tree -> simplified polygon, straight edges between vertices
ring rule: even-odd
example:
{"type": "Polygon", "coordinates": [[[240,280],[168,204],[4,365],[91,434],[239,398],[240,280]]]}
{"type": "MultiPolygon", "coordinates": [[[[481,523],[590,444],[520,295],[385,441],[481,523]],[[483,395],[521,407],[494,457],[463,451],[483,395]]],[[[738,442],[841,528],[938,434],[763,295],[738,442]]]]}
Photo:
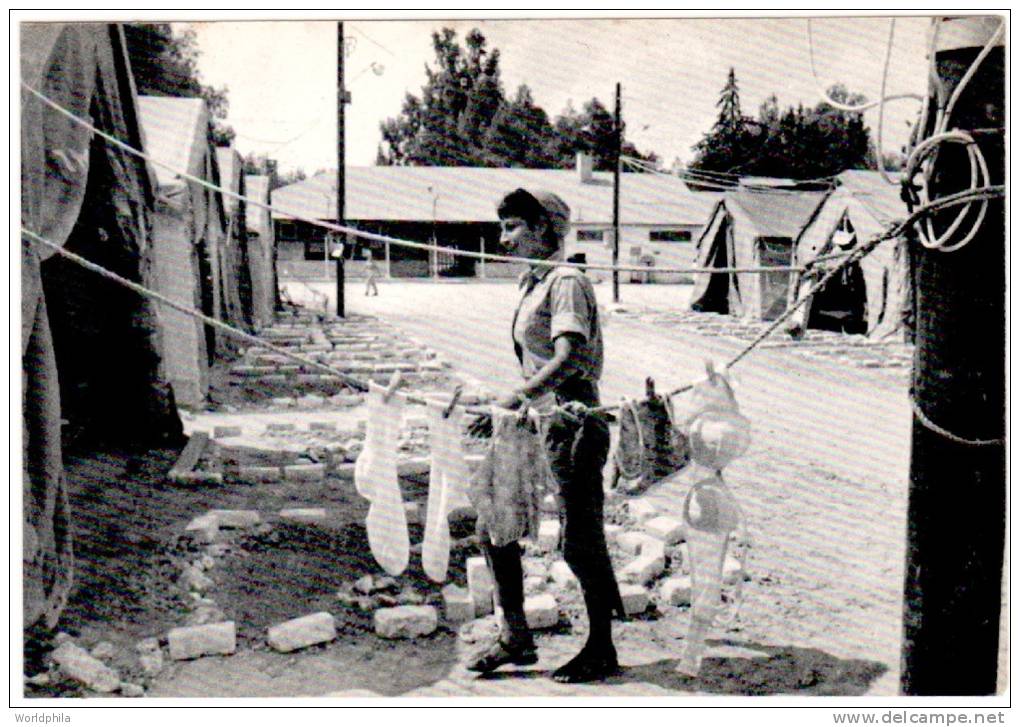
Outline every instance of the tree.
{"type": "MultiPolygon", "coordinates": [[[[612,169],[614,137],[612,115],[595,97],[586,103],[580,115],[570,107],[554,122],[536,103],[528,86],[522,84],[511,99],[505,95],[501,81],[498,49],[487,50],[485,37],[476,29],[467,34],[462,48],[453,29],[445,28],[433,34],[434,66],[426,65],[427,81],[420,95],[406,94],[399,116],[381,123],[382,142],[377,150],[377,164],[385,165],[525,167],[536,168],[568,168],[573,166],[575,152],[582,151],[593,154],[596,169],[612,169]]],[[[624,142],[623,153],[657,162],[656,155],[642,155],[632,143],[624,142]]]]}
{"type": "Polygon", "coordinates": [[[458,43],[455,31],[448,27],[432,34],[435,67],[425,66],[427,81],[420,98],[411,94],[406,95],[400,116],[386,120],[381,125],[383,141],[377,153],[377,160],[382,164],[451,166],[458,165],[483,165],[486,157],[483,140],[491,122],[505,101],[501,85],[498,50],[488,51],[483,33],[475,29],[466,36],[464,49],[458,43]]]}
{"type": "MultiPolygon", "coordinates": [[[[739,98],[735,75],[732,68],[718,103],[720,114],[713,128],[695,147],[696,157],[690,166],[694,169],[734,174],[808,179],[833,176],[847,169],[874,169],[877,165],[875,151],[861,113],[844,111],[825,100],[812,109],[800,105],[781,111],[776,96],[772,95],[761,105],[757,119],[739,116],[739,98]]],[[[829,89],[829,97],[838,104],[856,106],[866,99],[838,84],[829,89]]]]}
{"type": "Polygon", "coordinates": [[[128,54],[138,94],[169,97],[199,97],[204,99],[209,109],[211,120],[210,140],[217,146],[228,146],[236,136],[234,130],[223,122],[229,110],[228,91],[226,87],[217,88],[202,84],[197,65],[199,54],[194,30],[188,29],[175,35],[169,23],[156,24],[126,24],[124,28],[128,54]]]}

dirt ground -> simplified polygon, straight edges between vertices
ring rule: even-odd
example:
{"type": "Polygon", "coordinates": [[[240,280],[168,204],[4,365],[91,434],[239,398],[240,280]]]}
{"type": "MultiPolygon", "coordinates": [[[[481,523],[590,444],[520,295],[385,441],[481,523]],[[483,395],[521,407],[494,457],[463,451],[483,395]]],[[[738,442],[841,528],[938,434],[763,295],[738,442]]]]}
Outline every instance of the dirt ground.
{"type": "MultiPolygon", "coordinates": [[[[176,697],[319,695],[676,696],[699,694],[758,695],[896,695],[898,680],[910,419],[902,347],[876,348],[863,360],[787,346],[758,350],[737,365],[737,399],[755,427],[752,447],[724,473],[748,518],[752,540],[742,609],[731,628],[715,632],[701,678],[692,681],[673,672],[689,617],[687,608],[666,607],[613,627],[624,671],[604,685],[561,686],[544,677],[577,649],[584,636],[583,618],[570,611],[571,624],[539,637],[540,661],[535,667],[476,680],[461,667],[466,646],[449,627],[417,641],[387,642],[372,636],[370,615],[336,604],[336,589],[365,573],[380,573],[365,549],[364,504],[348,481],[329,477],[324,484],[228,485],[218,488],[181,488],[165,481],[176,452],[118,453],[68,463],[80,578],[60,627],[86,646],[110,640],[123,678],[142,680],[132,655],[133,643],[181,624],[186,605],[174,587],[175,537],[188,519],[210,508],[253,508],[269,513],[282,507],[325,506],[331,515],[325,528],[279,523],[240,537],[212,572],[216,602],[238,625],[238,654],[170,664],[146,684],[149,696],[176,697]],[[264,629],[275,621],[327,609],[337,617],[341,637],[331,644],[288,655],[272,653],[264,644],[264,629]]],[[[517,288],[504,283],[382,283],[379,298],[362,298],[354,285],[347,295],[348,311],[373,315],[435,348],[461,374],[499,393],[518,383],[508,332],[517,288]]],[[[726,322],[709,331],[682,313],[688,286],[623,286],[623,306],[612,308],[608,282],[596,287],[604,313],[606,353],[603,401],[641,394],[645,377],[652,375],[665,391],[701,375],[706,357],[726,361],[754,331],[726,322]]],[[[648,495],[661,513],[676,515],[694,474],[686,472],[648,495]]],[[[427,602],[437,602],[438,588],[427,581],[412,557],[412,568],[399,581],[427,602]]],[[[451,559],[451,580],[463,585],[463,560],[476,552],[467,530],[453,534],[460,539],[451,559]]],[[[404,481],[405,500],[424,503],[427,493],[422,482],[404,481]]],[[[29,694],[81,694],[65,687],[48,687],[29,694]]],[[[411,542],[420,542],[421,525],[412,527],[411,542]]],[[[615,513],[622,505],[613,497],[609,509],[615,513]]]]}

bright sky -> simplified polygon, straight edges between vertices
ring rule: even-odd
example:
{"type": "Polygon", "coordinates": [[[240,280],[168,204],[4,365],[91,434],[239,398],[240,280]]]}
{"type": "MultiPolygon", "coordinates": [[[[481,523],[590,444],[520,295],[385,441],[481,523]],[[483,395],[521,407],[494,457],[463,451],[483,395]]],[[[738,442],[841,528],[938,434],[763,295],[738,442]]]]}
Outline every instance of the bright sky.
{"type": "MultiPolygon", "coordinates": [[[[712,125],[717,115],[716,103],[730,67],[735,69],[743,112],[756,117],[759,105],[774,92],[782,108],[800,103],[813,107],[821,97],[810,67],[806,19],[790,17],[765,18],[429,21],[346,21],[345,31],[350,47],[346,62],[347,85],[353,97],[346,116],[348,165],[373,165],[380,139],[379,122],[399,113],[405,93],[421,94],[426,64],[433,64],[430,33],[445,26],[453,27],[461,40],[475,26],[501,54],[502,79],[508,96],[522,83],[531,87],[536,102],[555,118],[571,100],[576,108],[595,95],[611,110],[616,81],[622,83],[627,136],[643,151],[655,151],[667,166],[677,157],[686,162],[693,158],[691,148],[712,125]]],[[[229,87],[230,123],[238,133],[236,144],[241,152],[267,152],[279,160],[282,169],[302,168],[307,172],[336,166],[336,22],[303,20],[263,22],[201,22],[188,24],[196,31],[202,54],[199,65],[204,83],[229,87]]],[[[872,100],[879,98],[890,19],[821,17],[812,21],[816,67],[823,86],[839,81],[872,100]]],[[[899,16],[896,23],[886,95],[925,91],[927,17],[899,16]]],[[[883,150],[895,151],[904,144],[920,104],[899,100],[887,105],[883,150]]],[[[879,114],[874,110],[865,114],[874,136],[879,114]]]]}

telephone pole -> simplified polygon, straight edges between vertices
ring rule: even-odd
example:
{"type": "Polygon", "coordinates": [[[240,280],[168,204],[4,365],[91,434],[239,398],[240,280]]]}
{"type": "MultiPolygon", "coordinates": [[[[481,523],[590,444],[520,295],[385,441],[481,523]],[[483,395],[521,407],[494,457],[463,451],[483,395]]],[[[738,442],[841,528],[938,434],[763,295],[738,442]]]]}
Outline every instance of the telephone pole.
{"type": "Polygon", "coordinates": [[[619,286],[619,272],[616,268],[619,262],[620,228],[620,177],[622,137],[621,85],[618,81],[616,85],[614,123],[614,157],[613,180],[613,239],[612,260],[613,270],[612,275],[613,303],[620,303],[619,286]]]}
{"type": "MultiPolygon", "coordinates": [[[[345,105],[350,102],[350,96],[345,88],[344,77],[344,55],[345,51],[343,22],[337,22],[338,51],[337,56],[337,223],[343,226],[345,222],[345,105]]],[[[340,253],[336,257],[337,313],[338,317],[345,317],[345,300],[344,296],[345,272],[346,234],[342,236],[339,242],[340,253]]]]}
{"type": "MultiPolygon", "coordinates": [[[[912,389],[914,404],[907,536],[901,690],[904,694],[952,696],[988,695],[996,693],[1002,580],[1006,525],[1005,396],[1005,234],[1004,199],[990,200],[988,211],[974,238],[959,250],[946,252],[921,246],[915,236],[911,240],[912,282],[916,297],[916,345],[912,389]]],[[[945,128],[970,132],[988,163],[991,186],[1004,183],[1004,50],[1001,38],[962,91],[945,128]]],[[[939,45],[933,50],[938,83],[931,81],[931,107],[950,96],[1000,24],[1002,17],[969,17],[938,21],[939,45]]],[[[930,174],[929,189],[932,200],[969,188],[972,170],[965,145],[942,143],[930,174]]],[[[937,233],[944,232],[962,207],[937,213],[934,224],[937,233]]],[[[976,203],[953,237],[960,241],[976,218],[976,203]]],[[[925,136],[934,131],[931,112],[925,136]]]]}

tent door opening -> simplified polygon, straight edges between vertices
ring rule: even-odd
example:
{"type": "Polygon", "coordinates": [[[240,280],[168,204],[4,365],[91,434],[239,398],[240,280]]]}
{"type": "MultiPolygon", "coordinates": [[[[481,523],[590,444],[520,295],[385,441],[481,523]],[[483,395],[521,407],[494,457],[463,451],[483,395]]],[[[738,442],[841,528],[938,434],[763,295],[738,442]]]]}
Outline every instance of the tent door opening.
{"type": "Polygon", "coordinates": [[[859,264],[855,262],[845,268],[814,295],[807,327],[817,329],[852,334],[867,334],[867,296],[864,275],[859,264]]]}
{"type": "MultiPolygon", "coordinates": [[[[711,273],[709,279],[706,290],[695,310],[725,314],[730,314],[730,306],[729,299],[730,295],[729,286],[731,278],[736,279],[729,273],[711,273]]],[[[731,266],[727,252],[728,247],[727,232],[730,226],[726,224],[720,224],[715,238],[712,242],[711,253],[705,263],[705,267],[714,268],[726,268],[731,266]]]]}

